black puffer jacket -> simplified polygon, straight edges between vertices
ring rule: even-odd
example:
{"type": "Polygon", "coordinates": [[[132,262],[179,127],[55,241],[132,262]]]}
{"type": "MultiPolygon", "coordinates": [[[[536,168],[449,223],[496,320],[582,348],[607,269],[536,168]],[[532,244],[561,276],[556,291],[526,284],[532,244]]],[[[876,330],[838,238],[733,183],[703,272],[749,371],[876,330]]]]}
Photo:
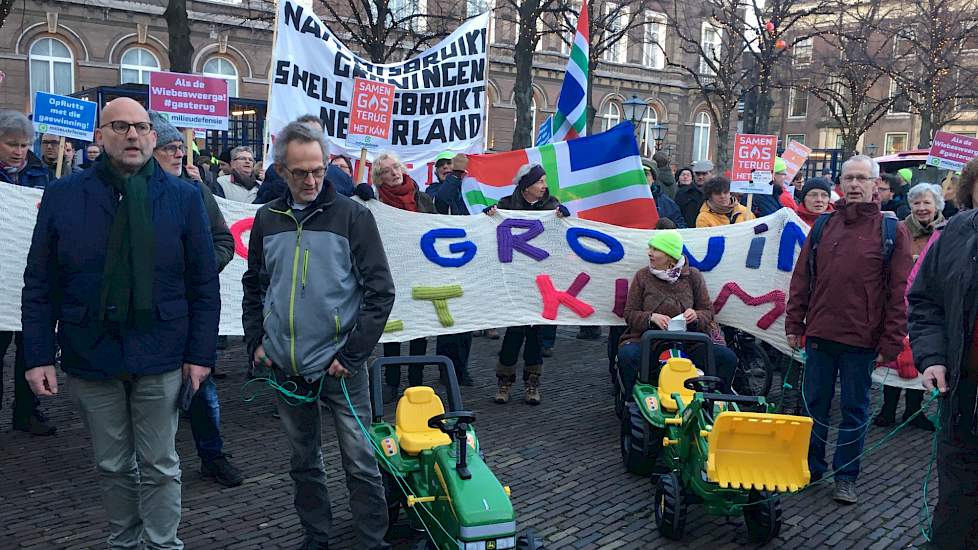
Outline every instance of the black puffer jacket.
{"type": "Polygon", "coordinates": [[[516,189],[511,196],[502,198],[496,206],[500,209],[509,210],[538,210],[542,211],[549,210],[555,210],[560,206],[560,202],[555,197],[551,196],[548,189],[541,200],[534,203],[530,203],[525,199],[521,190],[516,189]]]}
{"type": "Polygon", "coordinates": [[[908,295],[909,307],[909,331],[915,366],[922,372],[932,365],[946,365],[952,405],[943,408],[942,425],[949,425],[951,411],[957,411],[956,394],[971,344],[978,307],[978,209],[956,215],[950,220],[922,259],[920,269],[908,295]]]}

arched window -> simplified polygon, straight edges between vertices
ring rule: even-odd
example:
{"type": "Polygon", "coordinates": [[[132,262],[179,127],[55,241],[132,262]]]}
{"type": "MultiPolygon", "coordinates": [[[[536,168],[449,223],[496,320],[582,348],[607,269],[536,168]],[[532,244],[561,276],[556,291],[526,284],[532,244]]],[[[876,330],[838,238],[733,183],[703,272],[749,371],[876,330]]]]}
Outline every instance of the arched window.
{"type": "Polygon", "coordinates": [[[645,157],[651,157],[655,152],[655,143],[652,129],[658,122],[658,114],[654,107],[649,106],[641,122],[641,155],[645,157]]]}
{"type": "Polygon", "coordinates": [[[160,65],[159,61],[155,55],[147,49],[139,47],[134,47],[125,51],[121,57],[120,66],[121,84],[130,83],[149,84],[149,73],[160,70],[160,65]]]}
{"type": "Polygon", "coordinates": [[[601,126],[601,131],[607,131],[621,122],[621,110],[618,104],[612,101],[608,101],[598,116],[602,119],[601,126]]]}
{"type": "Polygon", "coordinates": [[[207,76],[221,78],[228,81],[228,91],[229,97],[238,97],[238,73],[236,68],[233,63],[226,59],[221,57],[211,57],[203,66],[202,75],[207,76]]]}
{"type": "Polygon", "coordinates": [[[32,45],[29,52],[30,78],[30,87],[31,99],[39,91],[62,95],[68,95],[74,91],[74,69],[72,53],[65,43],[53,38],[41,38],[32,45]]]}
{"type": "Polygon", "coordinates": [[[709,114],[705,112],[700,112],[696,117],[694,123],[692,161],[709,159],[710,155],[710,144],[711,122],[709,114]]]}

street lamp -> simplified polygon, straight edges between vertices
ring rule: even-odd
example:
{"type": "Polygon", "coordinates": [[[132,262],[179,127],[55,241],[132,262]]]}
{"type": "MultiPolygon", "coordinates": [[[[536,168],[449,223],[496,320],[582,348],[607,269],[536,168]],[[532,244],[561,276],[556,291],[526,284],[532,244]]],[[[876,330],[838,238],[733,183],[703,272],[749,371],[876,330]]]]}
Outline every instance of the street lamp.
{"type": "Polygon", "coordinates": [[[623,102],[624,115],[633,125],[633,129],[636,143],[640,143],[640,123],[644,118],[649,105],[633,93],[632,97],[623,102]]]}
{"type": "Polygon", "coordinates": [[[656,123],[651,129],[652,137],[655,143],[656,150],[659,150],[661,147],[661,143],[664,139],[667,133],[668,129],[668,125],[664,124],[656,123]]]}
{"type": "Polygon", "coordinates": [[[867,144],[864,148],[866,152],[869,157],[874,157],[877,150],[878,150],[878,146],[873,143],[867,144]]]}

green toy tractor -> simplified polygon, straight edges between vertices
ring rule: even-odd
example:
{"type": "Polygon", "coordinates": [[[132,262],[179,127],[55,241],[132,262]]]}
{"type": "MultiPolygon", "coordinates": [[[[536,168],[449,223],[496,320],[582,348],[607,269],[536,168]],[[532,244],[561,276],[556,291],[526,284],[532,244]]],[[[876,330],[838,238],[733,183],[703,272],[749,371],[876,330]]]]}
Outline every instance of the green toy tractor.
{"type": "Polygon", "coordinates": [[[701,503],[710,514],[727,516],[742,510],[750,541],[763,544],[777,537],[781,527],[780,493],[799,491],[810,481],[807,457],[812,420],[807,417],[773,414],[774,406],[761,397],[735,395],[723,392],[727,384],[719,377],[702,375],[690,360],[675,352],[693,346],[705,346],[708,366],[713,364],[712,341],[704,334],[683,332],[647,331],[642,338],[641,367],[632,394],[634,402],[627,402],[622,421],[621,442],[622,459],[630,472],[655,472],[654,515],[658,529],[664,536],[677,540],[684,535],[687,504],[701,503]],[[670,352],[664,364],[653,373],[653,360],[657,366],[662,351],[670,352]]]}
{"type": "Polygon", "coordinates": [[[509,487],[501,484],[483,460],[473,425],[476,416],[462,408],[461,395],[452,361],[444,356],[408,356],[376,359],[370,367],[370,388],[373,418],[369,432],[385,485],[390,526],[395,524],[402,509],[408,514],[412,527],[426,533],[426,538],[416,546],[420,549],[455,550],[501,550],[505,549],[536,550],[544,548],[530,531],[518,538],[509,487]],[[447,412],[440,398],[430,386],[408,387],[398,401],[393,425],[384,420],[381,368],[400,365],[439,365],[446,386],[449,408],[447,412]]]}

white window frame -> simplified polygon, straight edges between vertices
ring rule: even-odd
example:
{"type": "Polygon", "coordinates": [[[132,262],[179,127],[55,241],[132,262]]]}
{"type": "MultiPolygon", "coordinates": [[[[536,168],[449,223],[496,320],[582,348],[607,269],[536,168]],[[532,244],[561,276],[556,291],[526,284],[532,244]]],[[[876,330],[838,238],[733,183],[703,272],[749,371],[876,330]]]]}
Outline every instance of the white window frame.
{"type": "MultiPolygon", "coordinates": [[[[703,54],[709,53],[712,54],[714,65],[719,63],[718,53],[722,42],[722,29],[704,20],[701,25],[701,39],[700,43],[703,54]],[[712,32],[716,42],[707,41],[707,32],[712,32]]],[[[702,55],[700,60],[699,73],[705,75],[715,75],[715,72],[708,63],[705,55],[702,55]]]]}
{"type": "MultiPolygon", "coordinates": [[[[605,28],[605,33],[609,35],[618,33],[622,30],[619,26],[624,27],[627,23],[629,10],[627,6],[620,6],[610,2],[605,4],[605,12],[606,20],[609,24],[609,28],[605,28]],[[619,8],[618,15],[614,20],[616,24],[612,29],[610,24],[612,20],[609,16],[619,8]]],[[[619,39],[602,53],[602,60],[610,63],[623,64],[628,62],[628,33],[622,33],[619,39]]]]}
{"type": "Polygon", "coordinates": [[[795,66],[807,65],[811,63],[813,59],[813,50],[814,44],[813,37],[809,37],[795,43],[792,49],[792,61],[795,66]]]}
{"type": "Polygon", "coordinates": [[[142,84],[149,84],[149,74],[153,72],[157,72],[161,70],[161,66],[159,58],[150,50],[146,48],[138,46],[134,46],[126,49],[120,58],[120,83],[125,84],[133,81],[127,81],[124,75],[126,71],[136,71],[138,76],[137,80],[133,83],[142,84]],[[144,65],[133,65],[123,63],[127,54],[138,51],[148,54],[156,66],[144,65]]]}
{"type": "MultiPolygon", "coordinates": [[[[570,43],[566,42],[562,39],[560,41],[560,51],[562,55],[569,56],[571,52],[573,40],[576,38],[576,20],[574,21],[575,27],[570,30],[571,41],[570,43]]],[[[579,15],[581,5],[579,1],[575,0],[571,0],[568,4],[568,9],[579,15]]]]}
{"type": "MultiPolygon", "coordinates": [[[[898,102],[892,102],[887,112],[888,116],[910,116],[910,104],[909,99],[905,98],[906,106],[906,110],[896,111],[894,108],[898,102]]],[[[888,88],[888,98],[892,98],[899,93],[899,85],[895,79],[890,78],[888,88]]]]}
{"type": "Polygon", "coordinates": [[[665,52],[666,31],[667,27],[666,22],[666,17],[664,14],[652,11],[645,11],[645,23],[643,27],[642,64],[644,67],[656,70],[662,70],[665,66],[665,52]]]}
{"type": "Polygon", "coordinates": [[[909,148],[909,132],[887,132],[884,136],[884,146],[883,155],[889,155],[908,150],[909,148]],[[898,136],[902,136],[904,140],[905,145],[903,149],[897,150],[891,147],[891,137],[896,137],[898,136]]]}
{"type": "Polygon", "coordinates": [[[694,119],[693,143],[692,158],[693,161],[710,159],[711,155],[711,150],[710,146],[712,127],[712,117],[705,111],[700,111],[694,119]]]}
{"type": "Polygon", "coordinates": [[[28,78],[30,89],[30,95],[32,103],[36,91],[60,94],[74,92],[75,74],[74,56],[70,46],[65,41],[54,37],[46,36],[40,38],[32,43],[28,51],[28,78]],[[34,88],[31,73],[35,61],[45,62],[47,72],[47,89],[34,88]],[[58,90],[55,84],[55,66],[59,63],[69,65],[70,79],[68,89],[58,90]],[[34,49],[41,43],[49,40],[60,44],[67,50],[69,57],[60,57],[52,54],[50,44],[47,49],[49,53],[45,54],[34,53],[34,49]]]}
{"type": "Polygon", "coordinates": [[[233,61],[225,57],[219,56],[211,56],[205,60],[201,67],[201,75],[227,80],[229,84],[229,97],[237,97],[240,92],[239,87],[239,83],[240,73],[237,67],[233,61]],[[234,75],[225,74],[213,72],[208,72],[206,69],[207,64],[215,60],[221,60],[230,66],[234,71],[234,75]]]}
{"type": "Polygon", "coordinates": [[[619,104],[612,100],[609,100],[601,109],[598,116],[601,120],[601,125],[602,131],[606,131],[620,123],[623,119],[622,108],[619,104]],[[614,108],[615,113],[611,113],[612,108],[614,108]]]}
{"type": "Polygon", "coordinates": [[[465,6],[466,8],[466,17],[473,17],[487,11],[489,12],[489,20],[487,32],[487,44],[495,43],[495,0],[466,0],[465,6]]]}
{"type": "MultiPolygon", "coordinates": [[[[389,0],[388,4],[388,8],[397,22],[401,17],[406,17],[412,14],[427,14],[427,0],[389,0]]],[[[424,32],[427,28],[427,23],[424,17],[411,19],[408,28],[417,32],[424,32]]]]}
{"type": "Polygon", "coordinates": [[[806,134],[786,134],[784,143],[786,148],[788,143],[792,141],[796,141],[804,145],[806,144],[806,140],[807,138],[806,134]]]}
{"type": "Polygon", "coordinates": [[[656,153],[655,141],[652,136],[652,127],[659,122],[659,118],[658,113],[654,106],[649,104],[640,123],[641,127],[640,136],[640,146],[641,156],[650,157],[656,153]]]}
{"type": "Polygon", "coordinates": [[[808,112],[809,94],[806,92],[796,87],[791,87],[789,91],[788,114],[788,118],[795,119],[807,118],[808,112]],[[799,114],[795,112],[796,100],[799,93],[805,93],[804,111],[799,114]]]}

